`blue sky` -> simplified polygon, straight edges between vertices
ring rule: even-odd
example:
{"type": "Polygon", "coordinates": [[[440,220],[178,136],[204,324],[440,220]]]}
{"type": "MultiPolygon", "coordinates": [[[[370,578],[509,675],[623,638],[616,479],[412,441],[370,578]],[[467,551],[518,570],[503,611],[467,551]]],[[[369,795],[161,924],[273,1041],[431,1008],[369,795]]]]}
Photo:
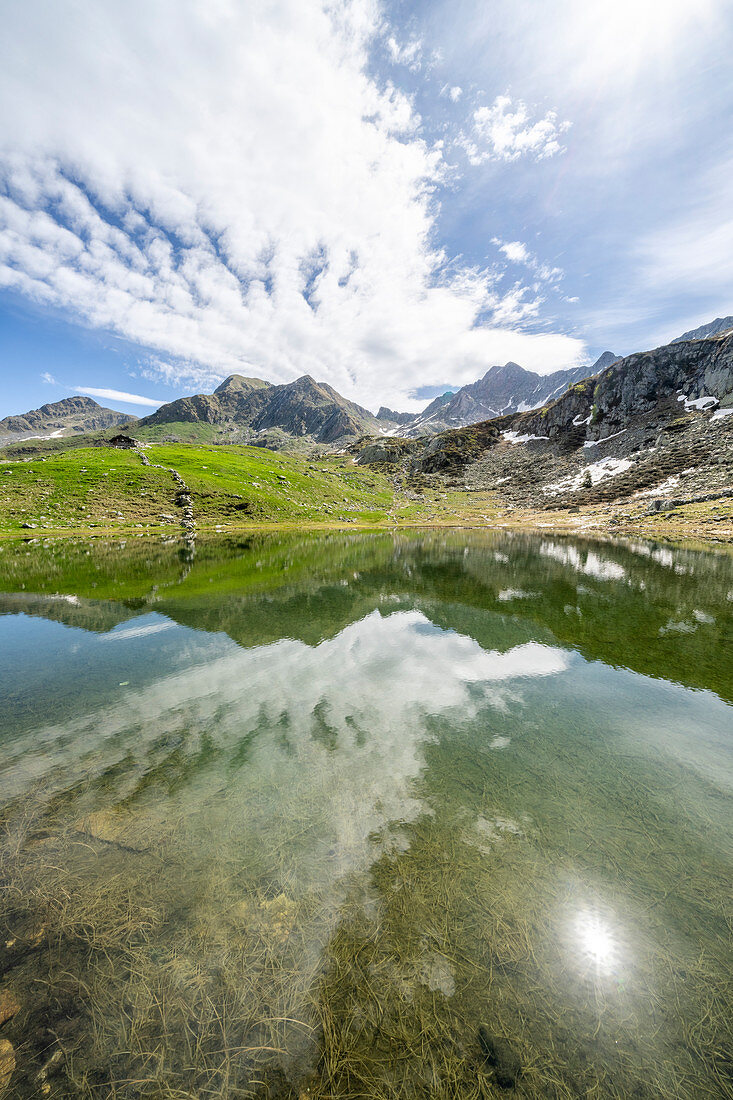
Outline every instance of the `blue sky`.
{"type": "Polygon", "coordinates": [[[733,11],[728,0],[618,0],[613,6],[584,0],[427,0],[416,4],[367,0],[83,0],[71,7],[27,0],[5,12],[0,64],[0,417],[85,390],[107,405],[140,414],[183,393],[209,390],[232,371],[284,382],[308,372],[369,407],[417,408],[423,396],[471,381],[508,358],[541,372],[592,361],[607,347],[620,355],[656,345],[716,316],[733,313],[733,11]]]}

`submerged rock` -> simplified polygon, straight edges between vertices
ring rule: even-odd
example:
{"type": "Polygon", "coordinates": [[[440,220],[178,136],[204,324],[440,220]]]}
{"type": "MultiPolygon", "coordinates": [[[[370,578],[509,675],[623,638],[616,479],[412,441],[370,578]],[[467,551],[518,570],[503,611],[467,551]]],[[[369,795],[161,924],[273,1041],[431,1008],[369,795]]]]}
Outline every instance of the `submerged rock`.
{"type": "Polygon", "coordinates": [[[0,1026],[15,1016],[20,1009],[20,1006],[14,997],[10,992],[4,990],[0,992],[0,1026]]]}
{"type": "Polygon", "coordinates": [[[75,829],[80,833],[103,844],[110,845],[124,851],[142,853],[149,850],[150,845],[146,843],[141,843],[137,833],[141,827],[139,823],[137,831],[133,827],[133,823],[126,815],[122,815],[112,810],[99,810],[89,813],[75,824],[75,829]]]}
{"type": "Polygon", "coordinates": [[[491,1035],[486,1026],[481,1024],[478,1035],[480,1047],[486,1061],[493,1069],[496,1082],[502,1088],[513,1088],[521,1072],[521,1061],[510,1043],[502,1037],[491,1035]]]}
{"type": "Polygon", "coordinates": [[[13,1046],[9,1041],[4,1039],[0,1041],[0,1096],[4,1093],[8,1086],[16,1066],[16,1060],[13,1046]]]}

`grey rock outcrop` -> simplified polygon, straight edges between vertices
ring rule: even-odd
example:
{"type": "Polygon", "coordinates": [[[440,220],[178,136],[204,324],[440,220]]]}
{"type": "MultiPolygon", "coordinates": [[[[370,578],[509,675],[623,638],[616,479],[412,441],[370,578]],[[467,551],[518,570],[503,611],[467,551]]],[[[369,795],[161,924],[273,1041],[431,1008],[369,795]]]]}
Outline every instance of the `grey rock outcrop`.
{"type": "Polygon", "coordinates": [[[628,427],[634,419],[647,414],[666,401],[669,415],[684,413],[686,404],[706,398],[716,399],[707,404],[733,405],[733,331],[716,336],[670,344],[647,352],[633,354],[620,360],[593,379],[580,383],[546,409],[522,418],[521,432],[548,436],[552,441],[582,426],[586,441],[602,440],[628,427]]]}

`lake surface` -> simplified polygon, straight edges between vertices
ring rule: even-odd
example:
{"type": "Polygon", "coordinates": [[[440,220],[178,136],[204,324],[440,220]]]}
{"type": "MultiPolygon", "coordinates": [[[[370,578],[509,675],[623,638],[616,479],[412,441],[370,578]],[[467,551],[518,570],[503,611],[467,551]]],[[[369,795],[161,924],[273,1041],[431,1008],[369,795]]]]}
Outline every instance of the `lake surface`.
{"type": "Polygon", "coordinates": [[[731,927],[733,747],[733,556],[643,543],[595,543],[519,534],[443,533],[267,537],[201,542],[193,554],[154,541],[3,544],[0,550],[0,984],[22,1007],[0,1034],[16,1048],[12,1097],[486,1097],[699,1098],[733,1096],[731,927]]]}

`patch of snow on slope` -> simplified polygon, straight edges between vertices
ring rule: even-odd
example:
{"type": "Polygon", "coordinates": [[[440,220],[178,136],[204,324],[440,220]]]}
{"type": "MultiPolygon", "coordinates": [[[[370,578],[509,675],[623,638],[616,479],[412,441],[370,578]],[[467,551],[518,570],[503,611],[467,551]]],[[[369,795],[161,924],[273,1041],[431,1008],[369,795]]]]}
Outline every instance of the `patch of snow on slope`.
{"type": "Polygon", "coordinates": [[[587,441],[583,444],[584,448],[588,448],[603,444],[625,433],[629,429],[623,429],[618,432],[600,439],[596,440],[587,441]]]}
{"type": "Polygon", "coordinates": [[[608,478],[613,477],[628,470],[633,464],[630,460],[609,457],[584,466],[577,475],[570,475],[556,483],[545,486],[543,491],[552,493],[571,492],[580,489],[589,473],[593,487],[608,478]]]}
{"type": "Polygon", "coordinates": [[[528,434],[523,435],[512,431],[502,431],[502,437],[511,444],[526,443],[530,441],[544,441],[549,440],[549,436],[540,436],[528,434]]]}
{"type": "MultiPolygon", "coordinates": [[[[635,496],[642,497],[651,497],[663,495],[677,488],[680,480],[680,475],[673,475],[656,486],[649,489],[639,491],[635,496]]],[[[691,472],[688,469],[685,473],[691,472]]]]}
{"type": "Polygon", "coordinates": [[[695,409],[699,411],[702,411],[713,408],[720,403],[717,398],[711,395],[705,396],[695,399],[690,399],[683,394],[679,394],[677,400],[684,403],[685,410],[695,409]]]}

